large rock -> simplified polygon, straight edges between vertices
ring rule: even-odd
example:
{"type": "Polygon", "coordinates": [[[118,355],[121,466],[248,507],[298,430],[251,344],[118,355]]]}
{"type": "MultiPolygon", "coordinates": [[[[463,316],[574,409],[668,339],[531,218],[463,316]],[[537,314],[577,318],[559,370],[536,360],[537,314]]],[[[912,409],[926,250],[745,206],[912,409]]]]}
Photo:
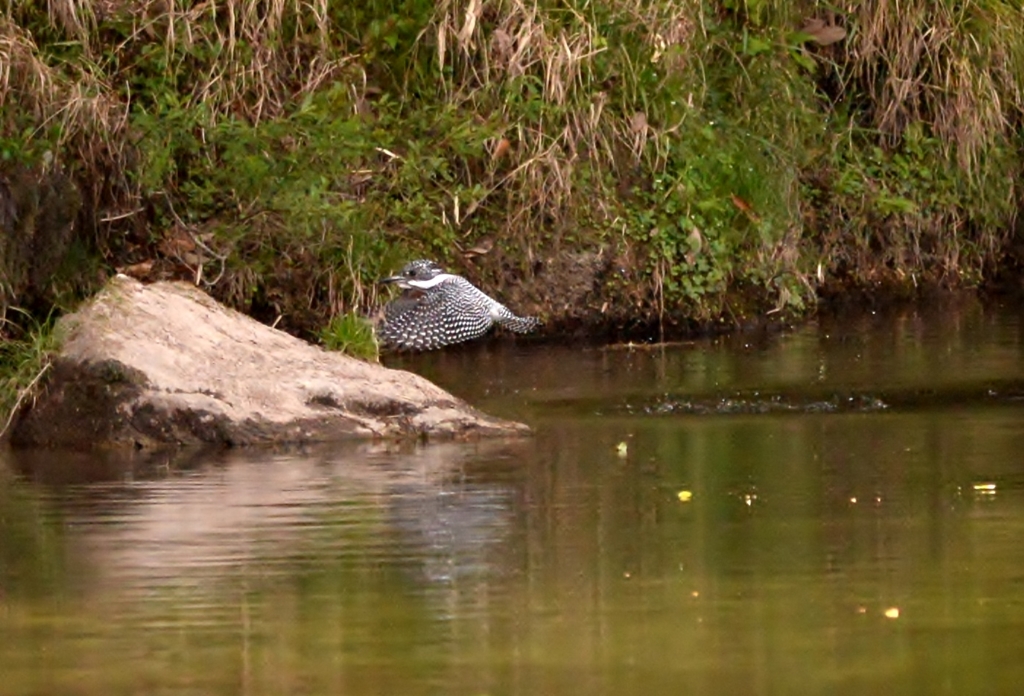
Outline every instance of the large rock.
{"type": "Polygon", "coordinates": [[[117,445],[149,446],[170,443],[207,443],[242,444],[322,441],[346,437],[387,437],[409,435],[450,436],[524,433],[526,426],[488,417],[423,378],[323,350],[224,307],[196,288],[183,283],[158,283],[147,286],[120,275],[82,309],[63,319],[58,327],[65,339],[45,389],[29,412],[21,418],[11,437],[15,444],[79,447],[117,445]]]}

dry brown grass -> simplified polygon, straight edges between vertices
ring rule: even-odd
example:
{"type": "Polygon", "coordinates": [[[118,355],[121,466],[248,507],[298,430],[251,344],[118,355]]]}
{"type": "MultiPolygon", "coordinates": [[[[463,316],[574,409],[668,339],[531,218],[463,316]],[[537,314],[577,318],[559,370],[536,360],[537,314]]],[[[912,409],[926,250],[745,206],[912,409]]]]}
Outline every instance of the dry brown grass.
{"type": "Polygon", "coordinates": [[[59,124],[61,136],[57,146],[64,146],[77,141],[85,134],[103,139],[107,136],[117,137],[126,122],[127,105],[112,96],[112,90],[103,77],[87,66],[81,66],[77,69],[52,67],[42,60],[38,49],[31,35],[8,18],[0,14],[0,106],[14,100],[22,112],[29,111],[33,116],[39,131],[59,124]]]}
{"type": "Polygon", "coordinates": [[[541,226],[557,228],[579,219],[580,204],[592,205],[594,217],[615,215],[600,200],[583,201],[574,187],[580,180],[575,170],[584,165],[599,174],[620,178],[660,148],[666,134],[678,125],[632,105],[644,101],[639,84],[641,72],[653,64],[663,71],[666,80],[691,66],[686,65],[687,46],[697,28],[700,4],[694,0],[665,3],[625,0],[608,3],[615,21],[636,45],[629,47],[644,56],[645,65],[637,65],[623,45],[610,45],[594,17],[566,7],[558,12],[529,1],[511,0],[484,4],[479,0],[444,0],[438,4],[428,39],[433,44],[438,63],[450,69],[454,79],[445,84],[447,100],[494,113],[505,129],[500,137],[510,143],[509,163],[496,162],[482,183],[489,192],[503,191],[507,216],[504,232],[527,245],[528,260],[534,251],[526,232],[541,226]],[[530,99],[536,103],[533,111],[522,108],[530,99]],[[526,113],[540,114],[539,118],[524,118],[526,113]]]}
{"type": "Polygon", "coordinates": [[[55,0],[47,4],[52,25],[83,48],[85,60],[48,64],[30,34],[9,17],[0,13],[0,105],[16,99],[21,110],[32,110],[39,130],[59,122],[64,146],[85,132],[113,144],[120,138],[133,95],[123,91],[123,78],[98,58],[110,48],[96,31],[98,18],[114,18],[130,26],[127,37],[112,49],[115,54],[132,55],[140,46],[161,42],[171,63],[196,53],[210,57],[189,66],[191,89],[186,107],[202,104],[213,117],[229,113],[257,124],[261,119],[279,114],[297,95],[312,92],[331,80],[351,61],[351,56],[335,57],[330,48],[327,0],[250,2],[239,0],[188,2],[181,0],[55,0]],[[194,51],[201,44],[205,51],[194,51]]]}
{"type": "Polygon", "coordinates": [[[866,85],[873,98],[873,122],[890,144],[898,143],[908,126],[921,122],[928,124],[956,157],[966,173],[977,170],[980,160],[995,142],[1012,138],[1012,129],[1024,114],[1024,8],[1018,3],[991,0],[962,3],[937,3],[924,0],[897,3],[890,0],[874,0],[845,4],[860,29],[852,45],[852,74],[866,85]]]}

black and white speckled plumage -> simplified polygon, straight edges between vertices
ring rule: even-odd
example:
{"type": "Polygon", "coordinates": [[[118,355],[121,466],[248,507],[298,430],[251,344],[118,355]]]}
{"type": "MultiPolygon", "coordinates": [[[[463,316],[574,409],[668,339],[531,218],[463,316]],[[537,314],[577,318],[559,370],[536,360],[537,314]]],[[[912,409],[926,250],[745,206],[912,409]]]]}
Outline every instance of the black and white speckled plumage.
{"type": "Polygon", "coordinates": [[[460,276],[448,274],[438,264],[425,260],[416,260],[406,265],[398,275],[382,279],[382,283],[394,283],[403,289],[403,294],[385,307],[383,318],[377,329],[379,339],[386,345],[401,349],[428,350],[477,338],[484,335],[495,322],[517,333],[528,333],[540,323],[535,317],[517,317],[508,308],[491,298],[460,276]]]}

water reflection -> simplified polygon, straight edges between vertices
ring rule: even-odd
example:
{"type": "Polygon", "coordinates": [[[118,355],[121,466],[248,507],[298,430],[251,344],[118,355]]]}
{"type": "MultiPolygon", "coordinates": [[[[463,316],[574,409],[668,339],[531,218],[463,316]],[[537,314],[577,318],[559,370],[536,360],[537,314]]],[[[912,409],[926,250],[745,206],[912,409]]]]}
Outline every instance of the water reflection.
{"type": "Polygon", "coordinates": [[[500,479],[483,486],[474,482],[473,465],[483,460],[508,469],[517,462],[515,442],[488,441],[470,444],[406,445],[346,445],[288,454],[207,452],[195,455],[118,458],[43,452],[15,453],[16,465],[57,489],[48,501],[60,507],[67,545],[93,565],[94,591],[162,588],[177,583],[196,589],[206,584],[216,586],[224,573],[258,565],[262,578],[291,573],[297,565],[356,552],[378,558],[416,558],[425,566],[420,576],[438,582],[481,571],[486,550],[501,538],[510,522],[510,490],[500,479]],[[103,479],[84,485],[67,479],[86,471],[103,479]],[[81,456],[92,466],[70,472],[81,456]]]}
{"type": "Polygon", "coordinates": [[[357,444],[271,454],[248,451],[117,459],[42,452],[12,453],[0,468],[0,694],[89,693],[700,693],[1013,693],[1024,676],[1019,656],[1024,628],[1024,464],[1024,403],[1004,387],[1024,380],[1022,324],[1015,313],[968,309],[826,322],[788,334],[724,339],[655,350],[493,347],[424,357],[407,364],[493,412],[528,419],[536,434],[526,440],[431,445],[357,444]],[[783,398],[797,406],[834,393],[886,400],[887,408],[659,411],[637,406],[735,399],[783,398]]]}

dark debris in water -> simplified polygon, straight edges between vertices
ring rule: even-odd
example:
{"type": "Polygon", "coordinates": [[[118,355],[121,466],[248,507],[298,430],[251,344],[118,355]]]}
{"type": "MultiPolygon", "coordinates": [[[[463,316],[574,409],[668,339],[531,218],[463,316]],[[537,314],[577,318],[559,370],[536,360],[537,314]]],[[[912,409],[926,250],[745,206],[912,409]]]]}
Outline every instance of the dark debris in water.
{"type": "Polygon", "coordinates": [[[793,413],[849,413],[944,408],[983,404],[991,406],[1019,406],[1024,398],[1024,384],[1006,384],[962,385],[933,389],[909,388],[867,392],[817,393],[768,393],[760,391],[740,392],[727,395],[677,395],[667,394],[644,401],[627,403],[621,408],[628,414],[658,416],[684,414],[707,415],[793,413]]]}
{"type": "Polygon", "coordinates": [[[927,387],[893,387],[877,389],[794,388],[790,390],[737,390],[730,393],[667,393],[649,396],[636,395],[618,400],[576,398],[544,400],[548,408],[565,408],[577,413],[605,416],[625,415],[630,416],[720,415],[864,413],[897,412],[958,408],[974,406],[1020,408],[1024,403],[1024,382],[1006,381],[927,387]]]}
{"type": "Polygon", "coordinates": [[[729,414],[808,413],[863,412],[886,410],[889,406],[882,399],[868,395],[836,396],[824,399],[802,399],[779,394],[768,395],[752,394],[705,398],[674,398],[666,396],[652,403],[626,406],[627,411],[634,414],[641,413],[648,415],[696,414],[700,415],[729,414]]]}

